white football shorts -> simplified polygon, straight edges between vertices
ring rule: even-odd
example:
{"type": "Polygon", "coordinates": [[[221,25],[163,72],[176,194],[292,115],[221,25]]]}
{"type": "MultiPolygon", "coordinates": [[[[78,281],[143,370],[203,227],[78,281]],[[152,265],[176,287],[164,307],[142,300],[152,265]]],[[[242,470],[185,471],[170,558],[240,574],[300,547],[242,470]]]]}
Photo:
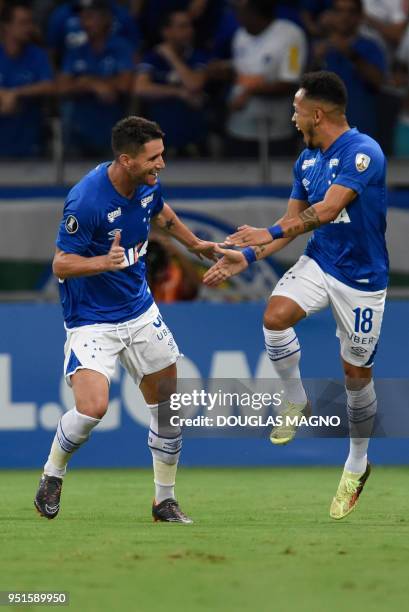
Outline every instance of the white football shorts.
{"type": "Polygon", "coordinates": [[[292,268],[290,268],[278,282],[271,296],[284,296],[293,300],[306,312],[307,316],[331,306],[337,326],[336,334],[340,341],[341,356],[346,362],[359,367],[372,367],[380,334],[386,295],[386,289],[374,292],[362,291],[349,287],[332,276],[324,272],[313,259],[303,255],[292,268]]]}
{"type": "Polygon", "coordinates": [[[179,350],[171,332],[163,320],[155,303],[147,311],[138,317],[125,323],[117,324],[96,324],[67,329],[67,339],[64,349],[65,355],[64,372],[67,384],[71,386],[71,377],[78,369],[88,369],[96,371],[106,376],[109,384],[114,374],[118,358],[138,386],[145,375],[160,371],[177,361],[180,356],[179,350]]]}

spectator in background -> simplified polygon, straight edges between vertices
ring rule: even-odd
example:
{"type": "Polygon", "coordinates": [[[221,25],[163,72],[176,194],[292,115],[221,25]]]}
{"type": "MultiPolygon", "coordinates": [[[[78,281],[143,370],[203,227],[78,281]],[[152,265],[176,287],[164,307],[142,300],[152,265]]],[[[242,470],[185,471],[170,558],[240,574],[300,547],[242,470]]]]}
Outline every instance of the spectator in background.
{"type": "Polygon", "coordinates": [[[386,60],[384,51],[376,41],[359,33],[363,18],[362,5],[361,0],[334,0],[332,25],[325,37],[314,49],[314,57],[315,67],[335,72],[342,78],[347,88],[349,101],[347,111],[348,124],[355,126],[362,132],[376,138],[378,133],[377,104],[376,98],[386,74],[386,60]]]}
{"type": "Polygon", "coordinates": [[[132,49],[126,40],[112,34],[112,13],[109,3],[104,0],[84,0],[77,4],[82,28],[87,36],[87,41],[80,46],[68,50],[64,57],[62,71],[58,78],[59,93],[67,98],[62,104],[63,131],[66,150],[71,154],[81,154],[87,156],[102,155],[110,151],[111,128],[124,115],[127,108],[132,80],[132,71],[134,67],[132,55],[132,49]]]}
{"type": "MultiPolygon", "coordinates": [[[[80,0],[72,0],[69,2],[65,2],[54,9],[49,18],[48,22],[46,38],[47,45],[51,52],[56,65],[59,66],[65,53],[74,49],[84,44],[87,40],[87,34],[82,25],[78,11],[78,7],[85,7],[93,5],[93,0],[85,0],[81,2],[80,0]]],[[[121,6],[114,0],[108,0],[112,15],[111,28],[114,35],[119,36],[127,40],[134,50],[138,50],[140,43],[140,33],[137,21],[131,15],[125,6],[121,6]]]]}
{"type": "Polygon", "coordinates": [[[317,38],[323,34],[323,27],[325,27],[325,19],[328,11],[332,8],[333,0],[300,0],[299,7],[302,25],[303,25],[311,39],[317,38]]]}
{"type": "Polygon", "coordinates": [[[148,118],[160,124],[166,135],[166,147],[184,153],[187,148],[203,146],[207,135],[203,91],[206,79],[205,72],[207,55],[193,47],[194,31],[188,12],[174,11],[166,15],[160,29],[162,42],[144,56],[138,68],[134,91],[139,98],[148,101],[145,112],[148,118]]]}
{"type": "Polygon", "coordinates": [[[42,105],[43,98],[54,93],[54,88],[52,71],[45,51],[31,42],[34,29],[32,11],[26,3],[17,1],[12,4],[6,4],[1,15],[0,74],[0,155],[15,157],[40,155],[44,150],[44,137],[42,105]]]}
{"type": "Polygon", "coordinates": [[[233,58],[232,62],[234,83],[231,93],[229,104],[230,115],[226,126],[230,139],[229,154],[251,156],[257,154],[259,138],[267,132],[270,143],[270,153],[274,155],[288,155],[294,153],[294,130],[291,123],[292,97],[305,64],[307,48],[305,36],[301,28],[287,20],[275,19],[274,4],[273,0],[241,0],[237,5],[237,16],[241,26],[235,35],[233,42],[233,58]]]}
{"type": "Polygon", "coordinates": [[[399,157],[409,157],[409,26],[408,26],[396,53],[396,59],[393,72],[394,82],[396,86],[400,89],[402,97],[402,108],[397,123],[394,136],[394,154],[399,157]]]}
{"type": "Polygon", "coordinates": [[[193,300],[197,297],[201,285],[197,269],[190,259],[171,241],[165,240],[160,236],[153,234],[150,238],[146,258],[148,284],[152,292],[155,302],[170,303],[177,301],[184,301],[193,300]]]}
{"type": "Polygon", "coordinates": [[[409,4],[408,0],[363,0],[364,24],[373,32],[378,34],[385,43],[391,54],[397,47],[405,31],[409,17],[409,4]]]}
{"type": "Polygon", "coordinates": [[[226,2],[223,0],[139,0],[140,4],[140,8],[139,13],[145,42],[148,47],[156,45],[160,41],[158,29],[158,22],[166,13],[181,12],[186,12],[190,18],[194,27],[195,37],[195,45],[204,48],[212,44],[213,37],[223,13],[226,2]]]}

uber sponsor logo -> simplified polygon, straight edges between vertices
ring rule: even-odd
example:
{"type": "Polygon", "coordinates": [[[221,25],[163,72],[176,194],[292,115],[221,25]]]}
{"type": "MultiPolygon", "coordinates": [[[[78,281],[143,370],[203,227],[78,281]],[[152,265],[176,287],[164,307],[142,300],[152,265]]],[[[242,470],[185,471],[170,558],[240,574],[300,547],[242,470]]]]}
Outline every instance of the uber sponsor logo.
{"type": "Polygon", "coordinates": [[[152,194],[142,199],[141,200],[141,206],[144,208],[153,200],[154,194],[152,194]]]}
{"type": "Polygon", "coordinates": [[[109,213],[108,214],[107,216],[109,223],[113,223],[117,217],[121,216],[122,212],[121,207],[117,207],[119,208],[109,213]]]}
{"type": "Polygon", "coordinates": [[[302,170],[304,170],[315,165],[316,161],[316,158],[311,158],[313,159],[308,159],[304,160],[302,166],[302,170]]]}
{"type": "Polygon", "coordinates": [[[366,345],[372,345],[376,342],[376,338],[375,336],[367,337],[360,337],[353,332],[349,334],[348,335],[348,339],[357,344],[366,345]]]}

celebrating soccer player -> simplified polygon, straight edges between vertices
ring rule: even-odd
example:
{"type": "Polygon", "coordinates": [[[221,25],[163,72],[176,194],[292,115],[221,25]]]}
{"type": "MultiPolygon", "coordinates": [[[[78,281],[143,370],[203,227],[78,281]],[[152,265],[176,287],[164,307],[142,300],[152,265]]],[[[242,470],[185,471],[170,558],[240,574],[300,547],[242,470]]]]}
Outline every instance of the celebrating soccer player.
{"type": "MultiPolygon", "coordinates": [[[[370,137],[349,126],[346,119],[347,94],[343,81],[334,73],[322,71],[304,75],[294,99],[293,122],[303,135],[306,147],[294,165],[294,182],[286,214],[271,227],[259,229],[245,225],[224,241],[227,246],[243,247],[243,251],[216,249],[224,256],[205,274],[204,283],[214,287],[229,277],[242,271],[254,262],[280,250],[297,236],[313,230],[305,253],[277,284],[268,303],[264,316],[265,346],[276,378],[280,379],[287,397],[284,415],[300,416],[310,409],[300,377],[300,345],[293,327],[299,320],[330,305],[335,317],[346,384],[347,410],[350,429],[350,450],[338,488],[330,509],[330,517],[341,520],[353,510],[370,472],[367,450],[377,405],[372,375],[372,369],[382,322],[388,277],[388,257],[385,240],[386,218],[386,161],[380,146],[370,137]]],[[[284,425],[273,429],[270,438],[273,444],[285,444],[294,438],[297,427],[284,425]]]]}
{"type": "Polygon", "coordinates": [[[170,395],[175,390],[176,368],[179,350],[154,301],[146,281],[145,260],[150,224],[163,229],[194,253],[212,258],[214,244],[200,240],[182,223],[170,206],[164,203],[158,176],[164,165],[163,133],[157,124],[132,115],[118,122],[112,132],[113,162],[102,163],[83,178],[67,195],[52,269],[59,280],[67,336],[64,370],[67,383],[72,387],[76,405],[60,419],[34,502],[40,514],[52,520],[58,513],[63,479],[70,456],[84,443],[106,413],[109,400],[109,386],[118,358],[142,392],[151,414],[148,442],[153,458],[155,493],[152,514],[155,521],[191,523],[191,519],[181,511],[174,494],[175,477],[182,444],[181,430],[160,417],[167,408],[170,395]]]}

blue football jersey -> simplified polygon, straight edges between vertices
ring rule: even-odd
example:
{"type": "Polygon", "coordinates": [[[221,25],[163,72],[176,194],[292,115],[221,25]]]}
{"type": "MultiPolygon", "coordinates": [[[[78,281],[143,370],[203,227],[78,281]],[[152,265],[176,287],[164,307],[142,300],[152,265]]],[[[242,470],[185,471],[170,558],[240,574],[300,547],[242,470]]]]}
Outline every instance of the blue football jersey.
{"type": "Polygon", "coordinates": [[[296,199],[305,201],[312,205],[323,200],[327,191],[331,185],[336,184],[355,190],[357,196],[332,222],[316,229],[313,233],[307,245],[305,254],[315,260],[322,269],[345,284],[356,289],[367,291],[383,290],[387,286],[389,264],[385,238],[386,225],[387,197],[385,181],[386,177],[386,161],[383,153],[377,142],[368,136],[359,132],[355,127],[345,132],[324,152],[319,149],[304,149],[294,166],[294,181],[291,197],[296,199]]]}
{"type": "Polygon", "coordinates": [[[130,200],[119,194],[111,183],[108,174],[109,162],[99,165],[82,179],[69,193],[65,202],[63,219],[60,226],[56,244],[64,252],[89,257],[105,255],[109,252],[116,232],[121,231],[121,244],[125,249],[128,266],[121,270],[76,278],[70,278],[60,282],[60,295],[63,308],[65,323],[68,328],[98,323],[118,323],[130,320],[144,313],[154,302],[146,281],[145,260],[151,219],[161,211],[164,205],[160,183],[153,186],[140,186],[130,200]]]}

